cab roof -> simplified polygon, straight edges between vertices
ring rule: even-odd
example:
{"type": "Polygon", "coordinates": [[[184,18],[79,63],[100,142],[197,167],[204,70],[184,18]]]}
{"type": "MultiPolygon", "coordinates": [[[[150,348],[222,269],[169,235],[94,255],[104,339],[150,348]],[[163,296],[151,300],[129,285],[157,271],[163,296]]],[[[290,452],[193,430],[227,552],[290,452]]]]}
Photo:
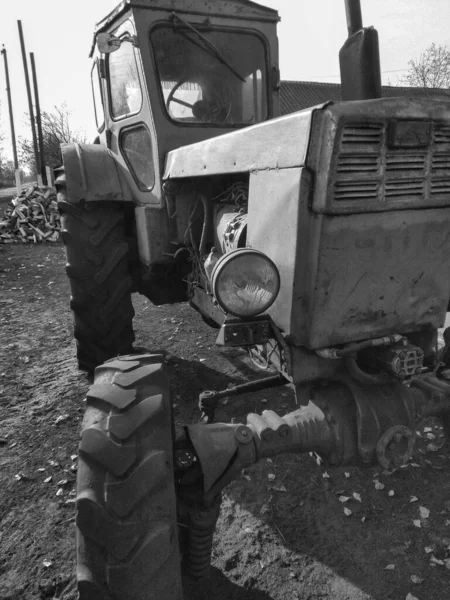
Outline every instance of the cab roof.
{"type": "Polygon", "coordinates": [[[262,5],[248,0],[122,0],[109,14],[96,24],[94,32],[93,40],[89,56],[91,57],[94,51],[97,32],[105,31],[118,18],[125,12],[130,9],[136,8],[143,9],[152,9],[160,11],[165,11],[169,13],[177,12],[185,14],[216,16],[230,16],[236,19],[276,22],[281,21],[277,10],[262,5]]]}
{"type": "Polygon", "coordinates": [[[166,11],[171,13],[175,11],[187,14],[207,14],[211,16],[225,16],[229,15],[235,18],[248,19],[256,19],[276,22],[280,20],[277,10],[262,5],[248,0],[124,0],[104,18],[96,24],[95,34],[105,29],[119,16],[129,8],[147,8],[162,11],[166,11]]]}

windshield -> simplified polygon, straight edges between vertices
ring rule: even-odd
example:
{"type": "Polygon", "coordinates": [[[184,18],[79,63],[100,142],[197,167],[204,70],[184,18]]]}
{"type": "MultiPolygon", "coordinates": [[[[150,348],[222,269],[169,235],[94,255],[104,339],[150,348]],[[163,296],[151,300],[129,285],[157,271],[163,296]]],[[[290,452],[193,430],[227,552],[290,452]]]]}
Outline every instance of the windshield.
{"type": "Polygon", "coordinates": [[[260,38],[253,34],[214,30],[198,29],[179,24],[175,25],[158,27],[150,35],[166,110],[172,119],[182,123],[227,125],[256,123],[267,119],[266,67],[264,45],[260,38]]]}

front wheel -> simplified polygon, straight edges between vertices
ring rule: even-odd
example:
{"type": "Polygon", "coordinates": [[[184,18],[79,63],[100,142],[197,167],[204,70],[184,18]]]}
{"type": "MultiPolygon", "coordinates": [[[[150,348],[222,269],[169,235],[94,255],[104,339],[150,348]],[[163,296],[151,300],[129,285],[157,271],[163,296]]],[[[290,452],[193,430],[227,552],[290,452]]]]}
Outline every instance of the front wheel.
{"type": "Polygon", "coordinates": [[[89,390],[80,446],[77,485],[77,577],[80,600],[182,600],[180,557],[177,535],[177,512],[173,465],[173,434],[172,413],[168,381],[163,371],[161,355],[144,354],[139,356],[124,356],[108,361],[96,369],[94,383],[89,390]]]}

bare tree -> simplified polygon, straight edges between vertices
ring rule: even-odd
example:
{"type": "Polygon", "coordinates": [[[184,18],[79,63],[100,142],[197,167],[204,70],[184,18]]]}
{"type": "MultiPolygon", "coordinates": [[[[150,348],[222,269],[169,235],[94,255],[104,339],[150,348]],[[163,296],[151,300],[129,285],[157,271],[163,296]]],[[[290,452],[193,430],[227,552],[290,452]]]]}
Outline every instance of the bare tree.
{"type": "Polygon", "coordinates": [[[406,76],[402,79],[402,83],[412,87],[431,88],[441,88],[445,89],[450,88],[450,50],[445,46],[433,44],[416,60],[410,60],[408,64],[409,66],[409,71],[406,76]]]}
{"type": "MultiPolygon", "coordinates": [[[[61,164],[60,144],[64,143],[71,143],[76,142],[83,143],[87,140],[85,132],[73,129],[70,123],[70,112],[65,102],[61,106],[55,106],[51,112],[42,111],[41,115],[45,164],[52,168],[61,164]]],[[[34,169],[34,155],[32,142],[28,138],[19,137],[19,151],[21,163],[27,166],[32,170],[34,169]]],[[[27,114],[25,118],[29,121],[29,117],[27,114]]]]}

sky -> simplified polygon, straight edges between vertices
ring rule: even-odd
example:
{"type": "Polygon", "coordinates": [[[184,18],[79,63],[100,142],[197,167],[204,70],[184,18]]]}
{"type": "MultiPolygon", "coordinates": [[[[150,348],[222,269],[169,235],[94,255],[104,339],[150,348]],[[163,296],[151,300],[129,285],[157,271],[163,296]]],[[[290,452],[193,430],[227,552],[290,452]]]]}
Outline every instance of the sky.
{"type": "MultiPolygon", "coordinates": [[[[85,129],[89,140],[96,136],[90,84],[91,61],[88,57],[94,25],[118,4],[118,0],[78,0],[71,2],[56,0],[15,0],[2,3],[0,18],[0,45],[4,44],[7,50],[16,135],[30,136],[23,122],[24,114],[28,109],[25,82],[17,24],[17,19],[22,21],[27,54],[34,52],[38,79],[41,110],[49,110],[66,102],[71,112],[71,123],[74,129],[85,129]]],[[[344,0],[259,0],[261,4],[277,9],[282,19],[278,27],[280,51],[280,67],[282,79],[339,83],[338,53],[347,36],[344,0]]],[[[382,76],[383,84],[398,85],[408,69],[408,60],[416,59],[433,43],[450,46],[450,19],[449,0],[361,0],[364,27],[373,25],[379,32],[382,76]]],[[[5,135],[5,151],[11,156],[10,130],[3,59],[0,63],[0,129],[5,135]]]]}

